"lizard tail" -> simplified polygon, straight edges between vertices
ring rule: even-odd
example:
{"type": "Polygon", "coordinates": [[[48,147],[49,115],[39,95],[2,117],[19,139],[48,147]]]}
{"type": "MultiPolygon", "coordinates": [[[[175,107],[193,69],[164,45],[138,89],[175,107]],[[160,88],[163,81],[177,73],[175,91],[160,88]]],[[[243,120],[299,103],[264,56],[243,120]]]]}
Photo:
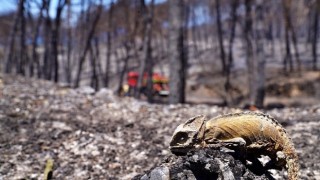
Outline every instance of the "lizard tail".
{"type": "Polygon", "coordinates": [[[298,180],[299,168],[298,156],[297,155],[294,150],[293,152],[292,149],[290,153],[289,152],[286,158],[288,171],[288,179],[291,180],[298,180]]]}

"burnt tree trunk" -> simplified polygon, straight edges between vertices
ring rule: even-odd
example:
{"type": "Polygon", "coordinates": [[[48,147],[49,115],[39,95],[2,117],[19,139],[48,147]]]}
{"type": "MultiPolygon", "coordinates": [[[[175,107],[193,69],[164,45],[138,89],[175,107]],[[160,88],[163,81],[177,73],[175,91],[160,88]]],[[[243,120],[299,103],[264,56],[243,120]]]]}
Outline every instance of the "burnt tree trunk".
{"type": "Polygon", "coordinates": [[[25,0],[20,0],[19,3],[20,29],[20,40],[19,53],[18,51],[19,56],[18,61],[16,64],[16,70],[17,74],[25,75],[25,65],[28,60],[28,55],[26,49],[26,27],[25,8],[25,0]]]}
{"type": "Polygon", "coordinates": [[[150,9],[150,11],[147,15],[146,13],[145,22],[146,30],[145,34],[144,51],[146,64],[147,74],[148,72],[147,85],[147,97],[149,103],[153,102],[153,78],[152,80],[153,74],[153,65],[154,63],[152,55],[152,45],[151,47],[152,41],[152,21],[154,17],[154,0],[151,0],[150,9]]]}
{"type": "Polygon", "coordinates": [[[237,18],[237,14],[238,0],[233,0],[231,3],[231,16],[232,20],[231,25],[231,32],[229,42],[229,51],[228,60],[226,66],[226,73],[225,71],[226,76],[226,80],[224,86],[225,90],[227,94],[226,96],[227,102],[225,103],[229,104],[234,102],[232,102],[233,100],[232,95],[230,91],[231,87],[230,79],[231,73],[231,68],[233,64],[233,46],[235,35],[236,26],[237,18]]]}
{"type": "Polygon", "coordinates": [[[59,63],[58,58],[59,50],[58,52],[59,44],[59,33],[61,21],[61,16],[63,9],[65,6],[67,2],[67,0],[59,0],[58,5],[56,12],[56,15],[53,28],[52,31],[51,44],[52,49],[52,53],[51,57],[53,62],[53,77],[55,82],[58,82],[59,78],[59,63]]]}
{"type": "Polygon", "coordinates": [[[198,41],[200,38],[200,37],[196,28],[197,28],[197,19],[196,15],[195,8],[191,8],[190,12],[191,14],[191,23],[192,21],[191,30],[191,34],[193,35],[191,35],[193,43],[194,49],[194,54],[198,55],[198,41]]]}
{"type": "Polygon", "coordinates": [[[244,33],[246,49],[246,58],[248,74],[249,96],[249,104],[253,105],[254,103],[255,93],[255,84],[254,80],[255,74],[254,67],[255,69],[255,64],[253,50],[253,44],[252,37],[253,39],[252,28],[252,22],[253,24],[252,15],[252,0],[245,0],[245,24],[244,33]]]}
{"type": "Polygon", "coordinates": [[[293,70],[293,66],[291,52],[290,44],[289,35],[289,30],[286,24],[285,26],[285,42],[286,52],[283,63],[284,65],[284,72],[287,73],[288,71],[288,64],[289,66],[289,71],[292,72],[293,70]]]}
{"type": "Polygon", "coordinates": [[[42,75],[45,79],[50,80],[51,80],[52,69],[52,65],[50,59],[51,50],[50,45],[50,37],[52,29],[51,18],[50,20],[49,12],[50,2],[52,2],[48,0],[44,0],[42,1],[46,1],[47,5],[45,8],[46,18],[45,17],[44,34],[44,53],[43,60],[42,75]]]}
{"type": "Polygon", "coordinates": [[[102,7],[101,2],[97,9],[96,14],[94,18],[93,22],[90,28],[85,42],[85,46],[84,49],[79,58],[79,63],[77,71],[75,83],[75,87],[79,87],[80,83],[80,78],[82,70],[82,67],[86,57],[87,52],[89,49],[91,45],[90,43],[93,37],[96,27],[98,23],[99,18],[100,18],[102,10],[102,7]]]}
{"type": "Polygon", "coordinates": [[[47,5],[46,1],[42,1],[42,4],[40,10],[38,19],[36,24],[34,28],[35,29],[34,32],[32,43],[32,59],[30,62],[29,66],[30,76],[33,77],[34,75],[34,65],[36,65],[37,75],[38,78],[40,78],[41,69],[39,55],[36,50],[37,50],[38,46],[38,43],[37,43],[40,32],[41,25],[43,20],[43,12],[47,5]]]}
{"type": "Polygon", "coordinates": [[[186,39],[184,32],[185,8],[185,4],[184,0],[169,0],[170,27],[169,34],[169,51],[170,57],[169,55],[170,63],[170,80],[169,84],[170,88],[169,102],[170,104],[183,103],[185,102],[185,95],[186,79],[187,61],[186,50],[184,42],[186,39]]]}
{"type": "Polygon", "coordinates": [[[288,71],[288,64],[289,66],[289,71],[292,72],[293,70],[293,66],[291,53],[290,42],[290,37],[289,39],[290,33],[289,35],[290,31],[289,22],[290,17],[289,12],[290,9],[288,8],[287,1],[283,0],[282,1],[283,9],[283,13],[285,24],[285,40],[286,54],[284,58],[283,65],[284,63],[284,72],[287,73],[288,71]]]}
{"type": "Polygon", "coordinates": [[[231,25],[231,32],[229,42],[229,47],[228,64],[227,62],[229,71],[230,71],[230,66],[232,66],[233,62],[233,49],[232,49],[234,41],[235,35],[236,26],[237,18],[237,12],[238,2],[237,0],[233,0],[232,2],[231,15],[232,20],[231,25]]]}
{"type": "Polygon", "coordinates": [[[263,1],[261,0],[256,1],[255,12],[255,18],[253,18],[252,5],[252,0],[246,0],[245,3],[246,14],[245,27],[245,37],[247,49],[247,62],[248,70],[249,92],[249,104],[258,107],[263,107],[265,92],[264,84],[265,80],[265,72],[264,74],[265,66],[264,44],[263,41],[265,36],[264,17],[263,1]],[[256,24],[253,27],[253,21],[256,24]]]}
{"type": "Polygon", "coordinates": [[[255,104],[258,108],[262,108],[263,106],[265,94],[265,57],[264,42],[264,38],[266,34],[265,30],[266,28],[264,27],[265,25],[264,21],[265,17],[265,11],[263,8],[263,0],[257,0],[256,3],[256,27],[255,31],[256,37],[255,36],[256,42],[256,47],[255,51],[256,53],[257,65],[256,72],[257,76],[255,76],[256,90],[255,88],[256,93],[255,100],[255,104]]]}
{"type": "MultiPolygon", "coordinates": [[[[116,91],[118,95],[120,95],[122,91],[122,87],[124,78],[128,68],[128,63],[130,58],[130,54],[131,46],[130,42],[125,42],[124,45],[125,51],[124,64],[122,69],[120,73],[119,82],[118,84],[117,91],[116,91]]],[[[120,62],[117,63],[120,64],[120,62]]]]}
{"type": "Polygon", "coordinates": [[[291,0],[282,0],[284,17],[285,21],[285,26],[286,50],[286,56],[287,60],[284,61],[289,61],[290,65],[290,71],[294,70],[293,69],[293,67],[291,57],[291,53],[290,55],[287,53],[290,53],[290,48],[289,33],[291,33],[291,37],[295,52],[295,56],[297,65],[297,69],[300,74],[301,68],[301,63],[299,55],[299,52],[297,44],[298,43],[297,40],[296,34],[292,23],[291,16],[291,11],[290,13],[291,7],[291,0]]]}
{"type": "Polygon", "coordinates": [[[297,36],[295,30],[291,21],[291,17],[290,19],[290,24],[291,36],[295,52],[295,57],[297,65],[297,70],[300,74],[301,72],[301,64],[299,52],[298,45],[297,36]]]}
{"type": "Polygon", "coordinates": [[[146,59],[148,54],[147,53],[149,52],[146,52],[147,38],[148,38],[146,34],[148,17],[149,19],[148,15],[147,8],[144,0],[140,0],[140,8],[143,20],[144,25],[143,30],[144,37],[143,38],[143,54],[139,64],[139,74],[137,84],[137,88],[135,92],[134,97],[139,99],[140,97],[141,92],[144,91],[145,93],[145,89],[143,89],[143,86],[145,82],[143,82],[146,71],[146,64],[148,60],[146,59]]]}
{"type": "Polygon", "coordinates": [[[94,38],[94,41],[91,45],[89,49],[90,55],[91,69],[91,79],[90,86],[96,90],[97,91],[99,87],[99,81],[97,73],[97,68],[96,63],[98,60],[99,55],[98,46],[98,42],[97,38],[94,38]],[[94,50],[95,48],[95,52],[94,50]]]}
{"type": "Polygon", "coordinates": [[[313,70],[317,70],[318,69],[317,66],[317,46],[318,34],[319,18],[320,2],[320,1],[316,1],[316,5],[314,15],[313,31],[312,48],[312,60],[313,58],[312,62],[312,66],[313,70]]]}
{"type": "Polygon", "coordinates": [[[226,73],[227,66],[226,63],[226,57],[223,42],[223,33],[221,21],[220,3],[220,0],[216,0],[216,7],[215,5],[216,11],[216,19],[217,25],[218,39],[220,52],[220,56],[222,68],[222,72],[223,74],[226,73]]]}
{"type": "Polygon", "coordinates": [[[7,73],[11,73],[12,69],[13,61],[14,61],[15,47],[16,36],[18,29],[19,22],[20,18],[20,6],[18,6],[17,9],[17,13],[15,15],[14,22],[10,33],[9,40],[9,49],[6,56],[5,68],[4,72],[7,73]]]}
{"type": "Polygon", "coordinates": [[[69,3],[67,11],[67,19],[68,23],[67,36],[67,55],[65,71],[66,76],[66,80],[68,84],[71,84],[72,80],[71,63],[72,44],[72,35],[71,18],[71,3],[69,3]]]}
{"type": "Polygon", "coordinates": [[[136,98],[140,98],[140,93],[141,93],[140,89],[142,88],[144,73],[147,72],[146,93],[148,100],[148,102],[152,102],[153,98],[153,93],[152,95],[153,89],[152,90],[153,82],[152,83],[153,66],[152,51],[151,46],[152,28],[153,10],[154,4],[154,0],[151,1],[150,9],[148,10],[147,6],[146,5],[145,0],[141,0],[141,7],[143,19],[144,28],[143,32],[144,36],[143,45],[143,57],[141,62],[140,67],[138,86],[138,90],[136,93],[136,98]]]}
{"type": "Polygon", "coordinates": [[[104,82],[104,86],[107,87],[109,86],[110,66],[111,56],[111,42],[113,27],[113,17],[114,5],[113,1],[111,1],[110,6],[108,18],[108,24],[107,41],[107,49],[106,60],[105,75],[104,82]]]}

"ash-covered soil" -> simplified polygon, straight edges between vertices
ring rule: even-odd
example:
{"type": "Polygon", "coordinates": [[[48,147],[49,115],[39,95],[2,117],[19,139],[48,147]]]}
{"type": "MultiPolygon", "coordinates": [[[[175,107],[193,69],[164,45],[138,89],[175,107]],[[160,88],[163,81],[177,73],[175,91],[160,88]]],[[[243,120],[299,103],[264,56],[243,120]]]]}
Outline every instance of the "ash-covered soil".
{"type": "MultiPolygon", "coordinates": [[[[0,179],[41,179],[45,168],[46,160],[50,158],[54,159],[54,168],[53,175],[54,179],[130,179],[159,164],[166,157],[170,156],[168,145],[173,131],[179,124],[196,115],[205,114],[210,118],[221,114],[242,111],[239,109],[223,108],[215,106],[201,105],[162,105],[150,104],[130,98],[117,98],[110,90],[104,89],[95,93],[89,88],[70,89],[66,87],[49,82],[12,76],[1,75],[0,82],[0,179]]],[[[320,127],[320,99],[319,104],[310,107],[276,109],[265,111],[280,121],[292,138],[300,158],[301,170],[301,179],[320,179],[320,127]]],[[[282,179],[285,172],[273,171],[275,179],[282,179]]]]}
{"type": "Polygon", "coordinates": [[[262,165],[258,166],[257,165],[245,166],[243,160],[235,159],[236,155],[232,155],[221,150],[217,150],[210,148],[201,148],[203,149],[191,150],[186,154],[177,156],[173,155],[167,157],[163,162],[163,163],[147,172],[143,174],[138,175],[132,179],[135,180],[201,180],[224,179],[232,180],[234,179],[255,180],[263,180],[274,179],[269,171],[266,170],[262,165]]]}

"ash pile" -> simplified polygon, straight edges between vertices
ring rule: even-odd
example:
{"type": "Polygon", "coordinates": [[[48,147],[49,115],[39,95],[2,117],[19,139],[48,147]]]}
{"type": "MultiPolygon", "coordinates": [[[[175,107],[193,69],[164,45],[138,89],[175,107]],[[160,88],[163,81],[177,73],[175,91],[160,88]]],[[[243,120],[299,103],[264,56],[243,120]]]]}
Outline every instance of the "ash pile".
{"type": "Polygon", "coordinates": [[[231,180],[236,179],[274,179],[269,171],[265,168],[256,164],[247,166],[245,162],[236,156],[238,155],[231,152],[226,153],[228,152],[207,148],[199,150],[190,150],[187,154],[183,155],[171,155],[167,156],[161,164],[155,167],[143,174],[138,175],[133,178],[135,180],[180,180],[195,180],[218,179],[227,179],[231,180]]]}

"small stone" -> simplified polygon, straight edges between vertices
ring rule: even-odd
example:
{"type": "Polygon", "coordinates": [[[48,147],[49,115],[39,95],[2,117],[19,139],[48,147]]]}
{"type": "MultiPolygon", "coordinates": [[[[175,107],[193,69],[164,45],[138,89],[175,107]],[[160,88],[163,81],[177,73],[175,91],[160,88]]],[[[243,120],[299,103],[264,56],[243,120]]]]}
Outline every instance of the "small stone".
{"type": "Polygon", "coordinates": [[[150,176],[150,180],[170,180],[170,176],[168,167],[162,166],[160,167],[158,167],[151,171],[150,176]]]}

